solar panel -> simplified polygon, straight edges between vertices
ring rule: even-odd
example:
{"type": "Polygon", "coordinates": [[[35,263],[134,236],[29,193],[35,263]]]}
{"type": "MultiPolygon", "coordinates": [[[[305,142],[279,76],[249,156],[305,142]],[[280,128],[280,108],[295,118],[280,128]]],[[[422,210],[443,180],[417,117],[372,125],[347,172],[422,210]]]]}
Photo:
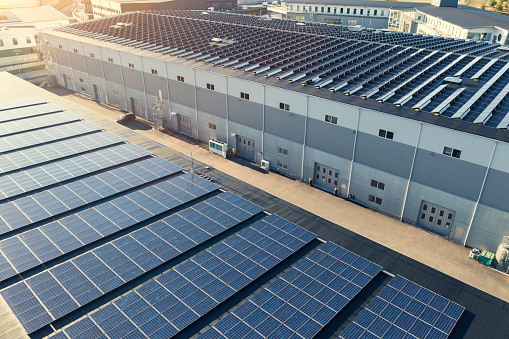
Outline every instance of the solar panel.
{"type": "Polygon", "coordinates": [[[10,108],[11,109],[0,110],[0,123],[21,119],[43,115],[50,113],[62,112],[63,110],[59,107],[51,103],[42,103],[34,106],[10,108]]]}
{"type": "MultiPolygon", "coordinates": [[[[217,189],[217,186],[192,174],[187,174],[160,182],[124,196],[80,212],[9,238],[0,241],[0,260],[3,264],[0,274],[0,279],[4,280],[17,274],[109,235],[117,232],[195,199],[217,189]],[[28,243],[25,239],[38,236],[38,241],[28,243]]],[[[53,208],[60,208],[62,203],[56,204],[53,208]]]]}
{"type": "Polygon", "coordinates": [[[53,160],[62,158],[97,149],[119,143],[124,143],[123,139],[109,132],[104,131],[102,132],[78,137],[55,142],[34,147],[5,154],[0,154],[0,174],[9,172],[53,160]]]}
{"type": "Polygon", "coordinates": [[[259,221],[250,227],[241,231],[156,278],[149,281],[138,288],[125,294],[120,298],[93,312],[55,334],[63,333],[72,338],[80,336],[85,329],[111,337],[118,337],[121,330],[123,335],[130,333],[143,337],[173,336],[243,288],[316,237],[310,232],[275,215],[271,215],[259,221]],[[96,325],[91,327],[91,321],[96,325]]]}
{"type": "Polygon", "coordinates": [[[21,148],[33,146],[66,138],[85,134],[101,130],[98,126],[86,121],[79,121],[71,123],[32,131],[6,136],[0,138],[0,152],[7,152],[19,149],[21,148]]]}
{"type": "Polygon", "coordinates": [[[150,155],[151,153],[133,144],[128,143],[103,149],[50,163],[5,175],[0,177],[0,200],[13,197],[60,182],[88,174],[137,159],[150,155]]]}
{"type": "Polygon", "coordinates": [[[42,116],[29,117],[21,120],[7,121],[0,124],[0,136],[5,136],[22,132],[55,125],[77,121],[82,120],[77,116],[68,112],[58,112],[56,113],[49,114],[42,116]]]}
{"type": "Polygon", "coordinates": [[[261,208],[239,197],[235,197],[237,205],[227,202],[232,198],[232,193],[224,193],[199,204],[103,245],[7,288],[1,292],[14,313],[22,323],[28,333],[32,332],[126,283],[153,269],[247,219],[257,213],[262,212],[261,208]],[[46,318],[48,322],[36,321],[37,316],[26,315],[27,308],[45,308],[52,318],[46,318]],[[254,214],[237,206],[247,206],[254,214]],[[54,291],[49,295],[45,292],[51,289],[54,291]]]}
{"type": "Polygon", "coordinates": [[[397,274],[389,283],[368,305],[341,334],[339,338],[345,339],[367,337],[394,338],[406,336],[410,338],[447,338],[464,311],[463,307],[397,274]]]}
{"type": "Polygon", "coordinates": [[[47,101],[39,97],[34,96],[32,97],[27,97],[8,100],[4,100],[0,101],[0,111],[23,107],[34,106],[47,103],[47,101]]]}
{"type": "Polygon", "coordinates": [[[493,113],[493,112],[500,104],[505,98],[509,92],[509,83],[504,86],[504,88],[499,91],[496,96],[481,113],[474,121],[474,123],[480,123],[484,124],[489,120],[493,113]]]}
{"type": "Polygon", "coordinates": [[[312,338],[361,291],[382,268],[375,264],[333,243],[328,242],[314,251],[304,259],[221,320],[200,336],[200,338],[210,338],[215,337],[228,338],[253,337],[312,338]]]}

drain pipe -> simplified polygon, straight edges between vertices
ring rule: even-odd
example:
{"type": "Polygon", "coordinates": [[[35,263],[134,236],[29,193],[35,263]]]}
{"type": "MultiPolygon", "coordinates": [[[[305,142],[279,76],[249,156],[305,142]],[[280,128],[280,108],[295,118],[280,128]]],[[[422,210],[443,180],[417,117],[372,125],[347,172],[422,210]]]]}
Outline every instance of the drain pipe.
{"type": "Polygon", "coordinates": [[[403,221],[403,218],[406,205],[409,188],[410,185],[413,172],[416,155],[418,149],[418,145],[420,140],[420,136],[422,128],[422,122],[419,127],[417,138],[412,161],[411,167],[407,184],[404,196],[403,204],[400,217],[400,221],[403,221]]]}

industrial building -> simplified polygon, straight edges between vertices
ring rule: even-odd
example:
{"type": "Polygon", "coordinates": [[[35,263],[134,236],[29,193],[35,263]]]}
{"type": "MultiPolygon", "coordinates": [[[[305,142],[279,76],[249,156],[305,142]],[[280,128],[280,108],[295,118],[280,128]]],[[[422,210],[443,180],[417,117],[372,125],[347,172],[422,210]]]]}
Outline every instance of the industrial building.
{"type": "Polygon", "coordinates": [[[187,157],[139,134],[4,72],[0,77],[1,98],[0,113],[1,157],[0,224],[0,335],[10,338],[88,338],[105,337],[158,338],[263,337],[346,338],[410,336],[417,338],[476,338],[481,333],[503,338],[509,332],[505,323],[508,303],[309,213],[216,170],[214,183],[199,176],[205,164],[195,163],[195,173],[189,172],[191,163],[187,157]]]}
{"type": "Polygon", "coordinates": [[[135,11],[158,10],[206,10],[211,7],[215,10],[230,10],[236,7],[236,1],[232,0],[91,0],[91,13],[97,18],[111,16],[135,11]]]}
{"type": "Polygon", "coordinates": [[[416,2],[382,1],[355,1],[329,0],[323,1],[291,0],[282,3],[288,19],[353,26],[360,25],[367,28],[382,29],[388,29],[394,31],[432,35],[444,37],[496,42],[503,44],[508,44],[509,18],[504,15],[464,5],[459,5],[457,0],[432,1],[431,3],[416,2]]]}
{"type": "Polygon", "coordinates": [[[495,251],[508,231],[509,206],[508,133],[508,52],[497,44],[400,33],[354,32],[340,26],[297,22],[219,13],[180,11],[174,12],[134,13],[74,25],[44,32],[44,40],[51,57],[53,78],[59,85],[129,111],[150,121],[163,121],[165,127],[204,141],[218,140],[235,149],[238,156],[260,164],[263,160],[273,170],[396,217],[468,246],[495,251]]]}

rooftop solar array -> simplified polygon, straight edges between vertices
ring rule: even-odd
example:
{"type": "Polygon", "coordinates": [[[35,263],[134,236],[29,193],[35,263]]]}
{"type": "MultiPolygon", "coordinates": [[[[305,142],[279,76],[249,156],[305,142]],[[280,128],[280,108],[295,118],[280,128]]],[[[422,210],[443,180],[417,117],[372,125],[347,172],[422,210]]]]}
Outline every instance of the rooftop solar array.
{"type": "Polygon", "coordinates": [[[379,294],[354,320],[340,335],[340,339],[361,338],[432,338],[436,339],[447,338],[464,311],[463,307],[401,276],[395,276],[379,294]]]}
{"type": "Polygon", "coordinates": [[[270,215],[248,228],[241,231],[136,289],[76,322],[62,331],[70,338],[105,336],[117,338],[127,335],[143,337],[171,337],[183,330],[199,318],[246,286],[316,237],[310,232],[275,215],[270,215]]]}
{"type": "MultiPolygon", "coordinates": [[[[278,216],[263,214],[262,208],[232,193],[219,191],[219,186],[192,173],[186,173],[178,166],[143,149],[55,107],[56,113],[40,113],[49,104],[38,98],[29,98],[25,106],[22,100],[0,101],[0,128],[8,125],[12,134],[3,138],[5,150],[0,158],[0,294],[29,336],[38,337],[48,334],[56,338],[72,338],[169,337],[178,334],[219,306],[224,306],[249,285],[261,283],[263,274],[288,264],[292,267],[207,332],[230,336],[245,333],[265,335],[291,332],[302,337],[312,337],[324,326],[380,272],[381,267],[332,243],[320,245],[295,266],[290,265],[318,245],[316,235],[278,216]],[[62,120],[50,120],[27,131],[24,122],[40,117],[60,114],[62,120]],[[246,308],[256,314],[262,312],[265,316],[252,324],[246,308]],[[235,319],[234,332],[226,333],[224,323],[231,325],[228,319],[235,319]],[[19,112],[1,121],[2,113],[19,112]],[[12,122],[18,123],[14,132],[12,122]]],[[[462,315],[445,312],[450,317],[462,315]]],[[[441,333],[449,327],[439,326],[441,333]]]]}
{"type": "Polygon", "coordinates": [[[339,246],[329,242],[321,246],[300,262],[217,323],[198,338],[249,338],[258,337],[271,338],[312,338],[352,299],[381,271],[381,267],[339,246]]]}
{"type": "Polygon", "coordinates": [[[479,124],[505,129],[509,128],[509,83],[508,68],[509,52],[498,49],[499,44],[405,33],[370,30],[356,32],[341,26],[316,23],[307,23],[299,25],[295,21],[263,18],[253,16],[195,11],[161,11],[157,12],[136,12],[72,25],[55,29],[60,31],[113,43],[152,51],[158,53],[234,69],[263,82],[265,78],[273,78],[337,93],[338,101],[342,95],[357,95],[368,100],[377,100],[381,103],[414,109],[479,124]],[[449,83],[445,79],[453,76],[461,77],[461,84],[449,83]],[[441,85],[441,91],[435,91],[441,85]]]}

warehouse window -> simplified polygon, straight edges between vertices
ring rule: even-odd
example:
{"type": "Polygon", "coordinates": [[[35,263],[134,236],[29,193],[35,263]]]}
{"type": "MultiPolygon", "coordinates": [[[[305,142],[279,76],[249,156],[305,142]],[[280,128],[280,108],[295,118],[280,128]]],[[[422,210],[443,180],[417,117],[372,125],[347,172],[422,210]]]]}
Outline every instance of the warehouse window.
{"type": "Polygon", "coordinates": [[[179,75],[177,77],[177,81],[182,82],[184,82],[184,77],[179,75]]]}
{"type": "Polygon", "coordinates": [[[279,106],[279,108],[283,110],[290,111],[290,106],[291,105],[287,104],[281,102],[279,106]]]}
{"type": "Polygon", "coordinates": [[[211,129],[216,130],[216,125],[209,122],[208,125],[209,128],[211,129]]]}
{"type": "Polygon", "coordinates": [[[113,58],[108,58],[108,62],[113,63],[113,58]]]}
{"type": "Polygon", "coordinates": [[[14,45],[18,45],[18,43],[17,38],[12,38],[13,44],[14,45]]]}
{"type": "Polygon", "coordinates": [[[31,37],[29,36],[27,36],[26,39],[27,44],[30,44],[31,42],[31,37]]]}
{"type": "Polygon", "coordinates": [[[81,91],[84,92],[87,90],[83,87],[81,87],[81,91]]]}
{"type": "Polygon", "coordinates": [[[207,88],[207,89],[212,90],[216,89],[214,88],[216,87],[212,84],[208,83],[206,84],[207,88]]]}
{"type": "Polygon", "coordinates": [[[321,11],[323,14],[324,10],[324,7],[321,7],[321,11]]]}
{"type": "Polygon", "coordinates": [[[379,137],[380,137],[392,140],[394,136],[394,133],[390,131],[382,130],[384,129],[379,129],[379,137]]]}
{"type": "Polygon", "coordinates": [[[74,48],[73,51],[74,53],[78,53],[78,49],[74,48]]]}
{"type": "Polygon", "coordinates": [[[331,8],[329,7],[327,7],[327,13],[330,13],[331,12],[331,8]]]}
{"type": "Polygon", "coordinates": [[[90,57],[93,58],[95,58],[95,54],[94,53],[90,53],[90,57]]]}
{"type": "Polygon", "coordinates": [[[363,9],[360,9],[360,15],[363,15],[363,9]]]}
{"type": "Polygon", "coordinates": [[[278,147],[278,153],[286,156],[288,155],[288,150],[281,147],[278,147]]]}
{"type": "Polygon", "coordinates": [[[134,69],[134,67],[135,67],[133,63],[128,63],[128,67],[132,69],[134,69]]]}
{"type": "Polygon", "coordinates": [[[333,124],[337,124],[337,117],[332,116],[328,115],[325,115],[325,121],[333,124]]]}
{"type": "Polygon", "coordinates": [[[350,8],[347,8],[347,14],[350,14],[350,8]]]}
{"type": "Polygon", "coordinates": [[[288,168],[287,164],[279,160],[277,162],[277,167],[281,169],[287,170],[288,168]]]}
{"type": "Polygon", "coordinates": [[[353,11],[354,16],[356,13],[357,15],[356,11],[357,13],[357,9],[354,8],[353,11]]]}
{"type": "Polygon", "coordinates": [[[79,78],[79,81],[83,83],[84,82],[83,78],[79,78]]]}
{"type": "Polygon", "coordinates": [[[246,100],[250,100],[250,95],[248,93],[240,92],[240,96],[241,98],[246,100]]]}
{"type": "Polygon", "coordinates": [[[340,13],[343,14],[344,10],[344,8],[340,8],[340,13]]]}
{"type": "Polygon", "coordinates": [[[449,156],[455,157],[456,158],[460,158],[461,156],[461,151],[456,149],[453,149],[449,147],[444,147],[443,154],[449,156]]]}
{"type": "Polygon", "coordinates": [[[63,49],[63,46],[61,45],[59,45],[59,49],[63,49]]]}
{"type": "Polygon", "coordinates": [[[373,195],[370,194],[369,197],[369,201],[378,205],[382,205],[382,199],[373,195]]]}
{"type": "Polygon", "coordinates": [[[117,95],[119,94],[118,91],[118,90],[113,90],[113,92],[116,96],[117,95]]]}
{"type": "Polygon", "coordinates": [[[384,190],[385,188],[385,184],[381,182],[371,179],[371,186],[377,188],[381,190],[384,190]]]}
{"type": "Polygon", "coordinates": [[[115,99],[115,103],[116,105],[120,105],[120,101],[117,99],[115,99]]]}
{"type": "Polygon", "coordinates": [[[318,8],[319,7],[315,6],[315,12],[318,12],[318,8]]]}
{"type": "Polygon", "coordinates": [[[151,69],[151,73],[154,75],[157,75],[158,73],[159,72],[155,69],[151,69]]]}
{"type": "Polygon", "coordinates": [[[373,15],[376,16],[377,14],[377,10],[374,10],[373,15]]]}

